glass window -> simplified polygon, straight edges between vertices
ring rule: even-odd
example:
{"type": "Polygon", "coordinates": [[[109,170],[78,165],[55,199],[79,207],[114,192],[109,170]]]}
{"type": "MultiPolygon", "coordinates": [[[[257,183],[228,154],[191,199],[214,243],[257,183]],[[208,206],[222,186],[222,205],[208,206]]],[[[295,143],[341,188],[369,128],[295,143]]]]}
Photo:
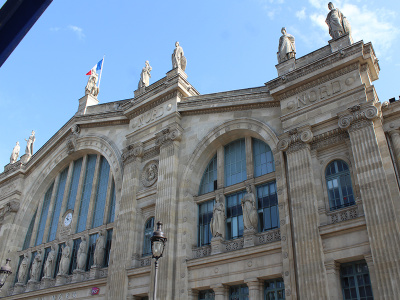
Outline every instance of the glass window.
{"type": "Polygon", "coordinates": [[[268,183],[256,187],[257,191],[257,201],[259,221],[259,227],[260,231],[264,231],[277,228],[279,227],[279,218],[278,201],[276,191],[276,181],[268,183]]]}
{"type": "Polygon", "coordinates": [[[215,298],[215,294],[213,290],[207,290],[203,291],[200,291],[199,294],[199,298],[197,299],[202,300],[214,300],[215,298]]]}
{"type": "Polygon", "coordinates": [[[76,268],[77,262],[77,255],[79,248],[79,247],[81,243],[81,238],[73,240],[73,245],[71,255],[71,259],[70,263],[69,274],[72,274],[73,270],[77,269],[76,268]]]}
{"type": "Polygon", "coordinates": [[[265,290],[264,292],[265,296],[264,300],[281,300],[285,299],[285,291],[284,282],[282,278],[278,278],[280,279],[274,279],[266,281],[265,282],[265,290]]]}
{"type": "Polygon", "coordinates": [[[245,139],[239,139],[225,146],[225,186],[229,186],[243,181],[247,179],[246,168],[245,139]]]}
{"type": "Polygon", "coordinates": [[[80,232],[86,229],[86,223],[88,212],[89,206],[92,187],[93,179],[95,170],[97,155],[88,155],[86,173],[84,178],[84,182],[81,199],[79,211],[78,220],[77,232],[80,232]]]}
{"type": "Polygon", "coordinates": [[[227,227],[227,240],[237,238],[242,236],[244,228],[243,225],[243,215],[241,203],[241,200],[246,193],[245,191],[241,191],[230,195],[226,197],[226,213],[227,219],[226,218],[227,227]]]}
{"type": "Polygon", "coordinates": [[[56,194],[55,203],[54,207],[51,221],[50,225],[50,229],[48,238],[48,242],[53,240],[55,239],[60,215],[61,209],[64,193],[69,168],[67,167],[61,172],[58,186],[56,194]]]}
{"type": "Polygon", "coordinates": [[[110,169],[109,163],[102,155],[100,165],[100,173],[99,173],[97,189],[95,200],[94,214],[92,224],[92,228],[100,226],[103,224],[105,204],[106,202],[108,184],[110,169]]]}
{"type": "Polygon", "coordinates": [[[112,180],[112,184],[111,189],[112,189],[111,194],[110,208],[109,209],[108,223],[112,223],[114,222],[115,214],[115,207],[116,197],[115,184],[114,180],[112,180]]]}
{"type": "Polygon", "coordinates": [[[109,265],[111,249],[112,241],[113,229],[111,229],[107,231],[106,244],[105,252],[104,265],[106,268],[109,265]]]}
{"type": "Polygon", "coordinates": [[[326,180],[328,192],[329,201],[331,210],[335,210],[341,208],[349,206],[356,204],[355,203],[352,187],[350,172],[348,166],[344,161],[340,160],[336,160],[329,164],[326,170],[326,180]]]}
{"type": "Polygon", "coordinates": [[[94,253],[96,245],[96,241],[98,237],[98,233],[92,235],[91,236],[90,234],[89,239],[88,253],[86,267],[86,271],[89,271],[94,262],[94,253]]]}
{"type": "Polygon", "coordinates": [[[45,194],[42,209],[36,238],[36,242],[35,244],[36,246],[41,244],[42,242],[45,229],[46,222],[48,214],[49,207],[54,185],[54,181],[45,194]]]}
{"type": "Polygon", "coordinates": [[[34,225],[36,217],[37,211],[35,211],[35,213],[32,219],[28,228],[28,229],[24,242],[22,249],[23,250],[24,250],[30,247],[30,242],[34,225]]]}
{"type": "Polygon", "coordinates": [[[275,167],[273,155],[271,150],[269,146],[265,143],[257,139],[253,138],[252,140],[253,144],[253,151],[254,173],[254,177],[256,177],[273,172],[275,171],[275,167]]]}
{"type": "Polygon", "coordinates": [[[244,285],[231,286],[229,290],[229,300],[249,300],[249,290],[247,286],[248,285],[242,284],[244,285]]]}
{"type": "Polygon", "coordinates": [[[199,191],[199,195],[206,194],[206,193],[214,191],[217,187],[217,156],[215,155],[214,157],[209,163],[202,177],[199,191]]]}
{"type": "Polygon", "coordinates": [[[74,164],[72,178],[69,191],[67,206],[67,210],[71,209],[72,210],[74,209],[77,193],[80,176],[82,164],[83,159],[81,158],[75,161],[74,160],[74,164]]]}
{"type": "Polygon", "coordinates": [[[340,265],[342,266],[340,271],[342,290],[344,300],[373,300],[373,296],[369,273],[368,267],[365,261],[360,261],[340,265]]]}
{"type": "Polygon", "coordinates": [[[154,230],[154,217],[152,217],[146,222],[145,227],[144,235],[143,252],[143,256],[147,256],[152,254],[151,245],[151,240],[150,240],[154,230]]]}
{"type": "Polygon", "coordinates": [[[62,249],[65,245],[65,243],[62,243],[58,245],[57,257],[55,265],[54,276],[54,277],[57,276],[59,270],[59,266],[62,256],[62,249]]]}
{"type": "Polygon", "coordinates": [[[199,216],[198,227],[198,246],[202,246],[210,244],[212,236],[210,226],[211,219],[213,214],[214,200],[212,200],[200,204],[198,205],[199,213],[198,211],[199,216]]]}

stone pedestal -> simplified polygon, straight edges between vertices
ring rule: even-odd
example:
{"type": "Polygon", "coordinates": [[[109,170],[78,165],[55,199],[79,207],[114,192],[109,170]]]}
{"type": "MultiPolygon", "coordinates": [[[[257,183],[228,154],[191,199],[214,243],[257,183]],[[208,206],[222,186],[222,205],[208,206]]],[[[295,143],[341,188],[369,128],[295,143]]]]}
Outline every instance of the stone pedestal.
{"type": "Polygon", "coordinates": [[[93,265],[90,270],[90,273],[89,278],[92,279],[98,279],[100,276],[100,271],[101,267],[96,265],[93,265]]]}
{"type": "Polygon", "coordinates": [[[97,98],[92,96],[88,94],[86,95],[80,99],[79,100],[79,106],[76,115],[82,115],[86,114],[87,107],[95,105],[97,105],[99,102],[97,98]]]}
{"type": "Polygon", "coordinates": [[[144,93],[146,89],[146,87],[141,87],[134,91],[134,96],[135,98],[144,93]]]}
{"type": "Polygon", "coordinates": [[[56,276],[56,279],[55,286],[58,286],[63,285],[67,283],[67,280],[69,276],[67,275],[62,274],[64,275],[62,275],[60,274],[56,276]]]}
{"type": "Polygon", "coordinates": [[[254,229],[245,229],[243,235],[244,240],[244,244],[243,246],[244,248],[249,247],[251,247],[255,245],[255,241],[256,235],[255,237],[256,230],[254,229]]]}
{"type": "Polygon", "coordinates": [[[279,64],[275,66],[278,72],[278,76],[281,76],[288,73],[292,71],[296,68],[295,62],[295,58],[293,58],[279,64]]]}
{"type": "Polygon", "coordinates": [[[352,37],[348,34],[344,35],[337,39],[333,39],[328,42],[331,48],[332,53],[351,45],[353,42],[353,41],[352,37]]]}
{"type": "Polygon", "coordinates": [[[40,284],[40,288],[43,289],[47,288],[52,287],[55,285],[55,279],[50,277],[43,277],[40,284]]]}
{"type": "Polygon", "coordinates": [[[30,160],[31,156],[30,154],[25,154],[21,156],[20,160],[22,164],[25,164],[30,160]]]}
{"type": "Polygon", "coordinates": [[[26,288],[26,285],[22,283],[16,283],[14,287],[13,295],[19,294],[24,292],[26,288]]]}
{"type": "Polygon", "coordinates": [[[224,239],[221,237],[213,237],[211,240],[211,255],[212,255],[224,252],[224,248],[223,250],[224,245],[223,243],[224,239]]]}
{"type": "Polygon", "coordinates": [[[75,269],[73,272],[72,283],[80,282],[84,280],[85,276],[85,271],[83,270],[75,269]]]}
{"type": "Polygon", "coordinates": [[[35,280],[29,280],[27,284],[25,292],[28,292],[38,290],[40,285],[40,282],[39,282],[35,280]]]}
{"type": "Polygon", "coordinates": [[[179,75],[185,79],[187,79],[188,76],[187,75],[181,68],[177,67],[178,68],[175,68],[166,73],[167,80],[173,77],[174,77],[179,74],[179,75]]]}

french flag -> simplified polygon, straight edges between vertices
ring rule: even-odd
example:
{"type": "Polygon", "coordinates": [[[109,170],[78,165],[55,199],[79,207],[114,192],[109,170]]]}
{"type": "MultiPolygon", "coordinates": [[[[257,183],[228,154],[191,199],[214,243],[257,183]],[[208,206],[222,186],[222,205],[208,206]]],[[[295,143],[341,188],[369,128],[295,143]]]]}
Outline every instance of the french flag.
{"type": "Polygon", "coordinates": [[[98,72],[101,71],[103,64],[103,62],[104,58],[98,62],[86,75],[91,75],[92,73],[92,69],[95,68],[96,68],[96,73],[100,73],[98,72]]]}

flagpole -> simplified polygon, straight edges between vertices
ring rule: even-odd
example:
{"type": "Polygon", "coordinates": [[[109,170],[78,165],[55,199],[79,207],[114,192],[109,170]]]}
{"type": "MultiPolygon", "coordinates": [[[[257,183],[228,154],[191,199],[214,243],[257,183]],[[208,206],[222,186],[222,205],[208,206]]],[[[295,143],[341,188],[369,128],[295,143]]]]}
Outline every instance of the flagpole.
{"type": "Polygon", "coordinates": [[[101,68],[100,77],[99,75],[99,80],[98,89],[100,86],[101,78],[102,74],[104,61],[105,55],[103,55],[102,63],[101,68]]]}

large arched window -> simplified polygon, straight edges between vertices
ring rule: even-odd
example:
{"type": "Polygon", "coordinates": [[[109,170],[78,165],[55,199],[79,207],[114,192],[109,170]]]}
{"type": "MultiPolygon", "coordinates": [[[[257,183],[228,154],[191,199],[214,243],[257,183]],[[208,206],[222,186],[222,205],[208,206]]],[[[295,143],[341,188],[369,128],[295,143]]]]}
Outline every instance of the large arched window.
{"type": "Polygon", "coordinates": [[[146,222],[145,227],[144,235],[143,250],[143,256],[146,256],[151,255],[152,252],[151,247],[151,237],[153,233],[154,229],[154,217],[152,217],[146,222]]]}
{"type": "Polygon", "coordinates": [[[350,172],[348,166],[344,161],[340,160],[335,160],[327,166],[325,174],[329,200],[331,210],[339,209],[347,206],[354,205],[355,203],[352,186],[350,172]]]}
{"type": "Polygon", "coordinates": [[[207,193],[213,191],[217,188],[217,156],[215,155],[211,160],[208,165],[205,171],[204,172],[200,185],[199,191],[199,195],[207,193]]]}

